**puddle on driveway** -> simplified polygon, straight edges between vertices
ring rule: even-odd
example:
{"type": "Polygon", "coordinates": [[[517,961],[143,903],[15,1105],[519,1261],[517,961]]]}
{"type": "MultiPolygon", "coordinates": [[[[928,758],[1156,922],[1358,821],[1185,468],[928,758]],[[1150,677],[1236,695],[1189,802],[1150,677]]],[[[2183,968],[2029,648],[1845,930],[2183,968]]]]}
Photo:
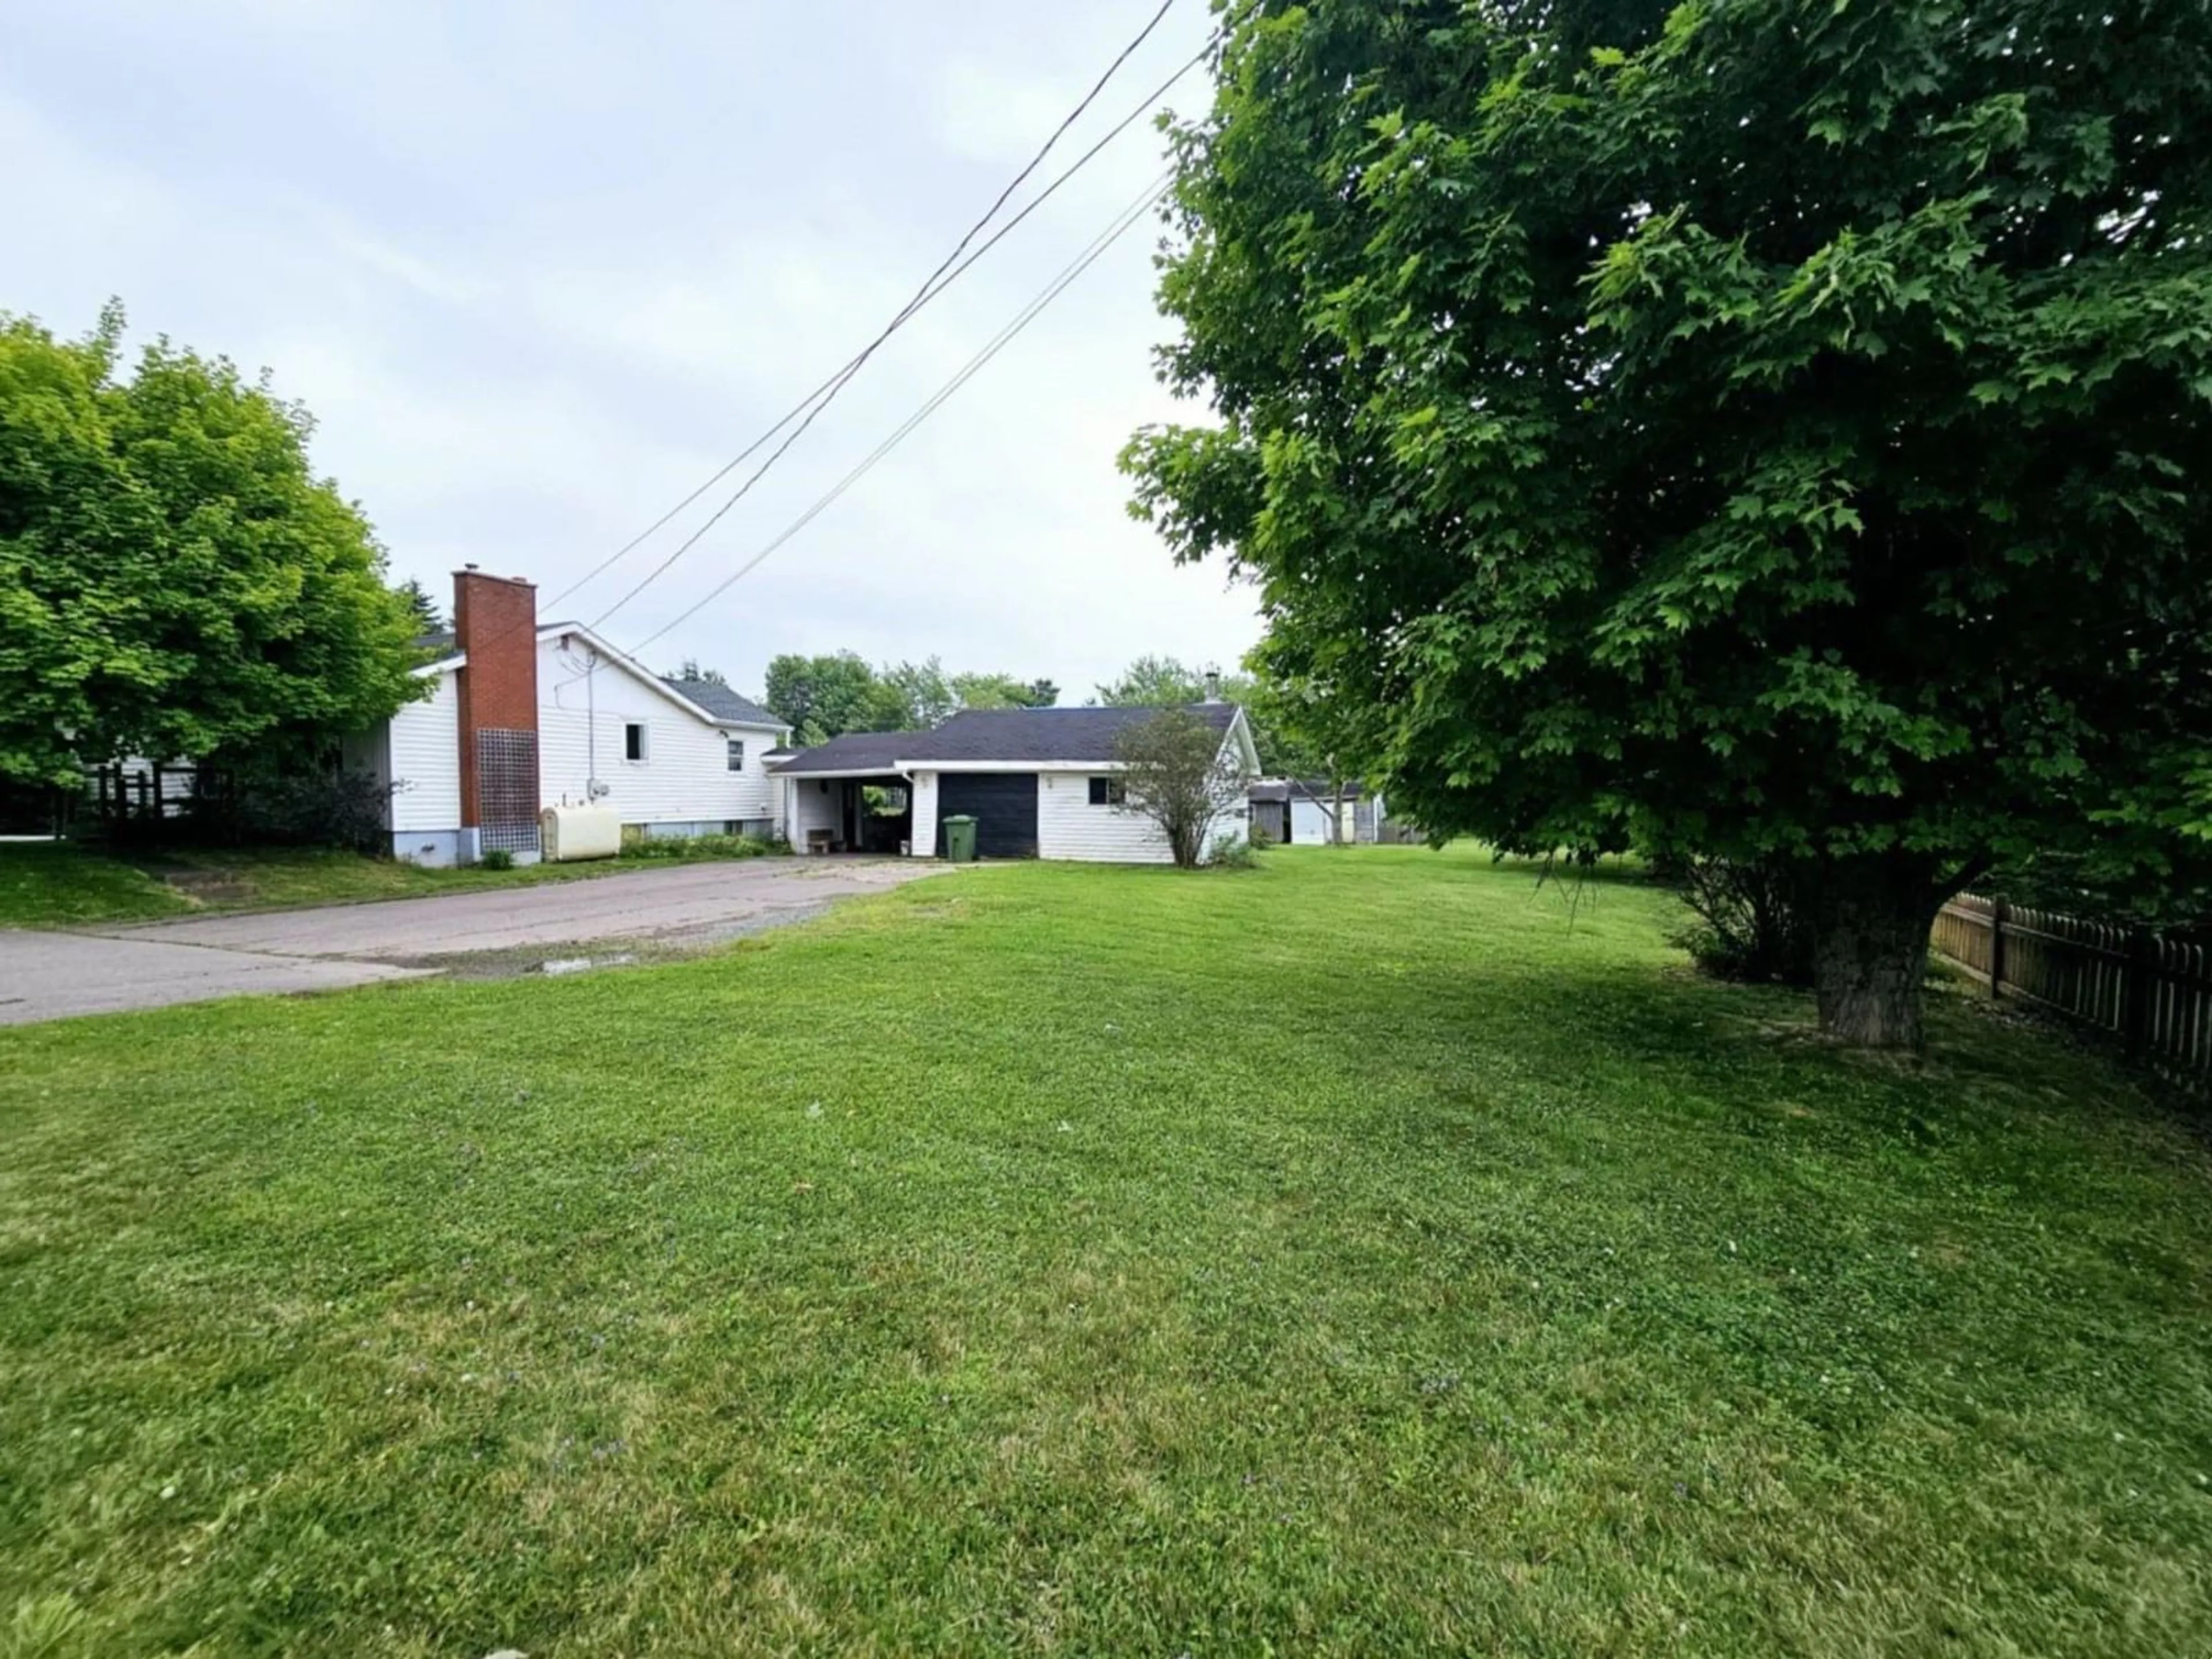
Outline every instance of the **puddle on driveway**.
{"type": "Polygon", "coordinates": [[[661,964],[697,957],[732,941],[823,915],[831,907],[827,902],[774,909],[737,920],[659,935],[549,945],[543,943],[496,951],[415,957],[381,957],[377,959],[399,966],[428,969],[454,979],[468,981],[505,980],[529,976],[564,977],[580,974],[661,964]]]}

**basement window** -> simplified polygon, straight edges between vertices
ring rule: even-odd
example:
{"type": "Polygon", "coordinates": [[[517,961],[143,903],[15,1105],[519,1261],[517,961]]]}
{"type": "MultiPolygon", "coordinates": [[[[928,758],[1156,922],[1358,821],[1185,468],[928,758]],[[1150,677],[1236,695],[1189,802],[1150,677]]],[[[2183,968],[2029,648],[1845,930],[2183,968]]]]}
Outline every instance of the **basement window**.
{"type": "Polygon", "coordinates": [[[745,760],[745,744],[743,739],[731,738],[727,740],[726,768],[730,773],[741,773],[744,770],[745,760]]]}
{"type": "Polygon", "coordinates": [[[624,759],[633,763],[643,763],[648,759],[648,747],[647,727],[644,723],[626,723],[624,726],[624,759]]]}
{"type": "Polygon", "coordinates": [[[1125,803],[1125,786],[1120,780],[1108,777],[1094,776],[1088,780],[1090,805],[1095,806],[1117,806],[1125,803]]]}

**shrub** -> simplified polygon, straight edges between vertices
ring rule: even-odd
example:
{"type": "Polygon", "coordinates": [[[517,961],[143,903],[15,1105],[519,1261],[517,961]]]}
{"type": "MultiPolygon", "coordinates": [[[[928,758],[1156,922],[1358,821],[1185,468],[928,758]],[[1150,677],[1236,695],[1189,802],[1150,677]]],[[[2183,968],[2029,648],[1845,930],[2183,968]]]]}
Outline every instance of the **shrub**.
{"type": "Polygon", "coordinates": [[[153,838],[221,844],[325,847],[366,852],[389,852],[384,827],[391,787],[368,773],[333,769],[291,773],[252,769],[233,772],[209,766],[202,770],[199,793],[189,800],[179,820],[152,820],[134,827],[153,838]]]}
{"type": "Polygon", "coordinates": [[[500,872],[509,871],[516,866],[514,854],[507,848],[492,848],[483,852],[479,861],[482,868],[500,872]]]}
{"type": "Polygon", "coordinates": [[[1679,894],[1698,920],[1675,935],[1674,942],[1687,951],[1701,972],[1725,980],[1810,987],[1814,977],[1814,934],[1787,872],[1779,866],[1712,857],[1695,857],[1665,862],[1655,872],[1679,894]]]}
{"type": "Polygon", "coordinates": [[[1148,818],[1161,829],[1180,867],[1193,868],[1202,862],[1207,830],[1224,812],[1244,805],[1246,787],[1243,779],[1220,762],[1223,738],[1219,732],[1187,710],[1170,708],[1121,731],[1115,743],[1115,757],[1121,764],[1122,802],[1118,810],[1148,818]]]}
{"type": "Polygon", "coordinates": [[[653,861],[702,861],[763,856],[775,850],[773,843],[760,837],[718,834],[661,838],[642,834],[634,840],[626,838],[621,856],[623,860],[653,861]]]}
{"type": "Polygon", "coordinates": [[[1251,840],[1235,831],[1224,831],[1216,836],[1210,849],[1208,862],[1211,867],[1224,870],[1252,870],[1257,864],[1256,848],[1251,840]]]}

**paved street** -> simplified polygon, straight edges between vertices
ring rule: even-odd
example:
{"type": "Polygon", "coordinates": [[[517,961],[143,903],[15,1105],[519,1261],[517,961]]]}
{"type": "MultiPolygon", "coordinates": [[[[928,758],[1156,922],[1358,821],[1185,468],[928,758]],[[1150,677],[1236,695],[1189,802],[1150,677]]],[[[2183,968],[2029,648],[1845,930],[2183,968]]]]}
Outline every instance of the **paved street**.
{"type": "Polygon", "coordinates": [[[438,957],[626,941],[711,940],[807,917],[838,897],[880,890],[945,870],[933,862],[763,860],[675,866],[586,880],[367,904],[193,919],[67,933],[0,932],[0,1024],[15,1024],[242,994],[330,989],[435,971],[438,957]]]}

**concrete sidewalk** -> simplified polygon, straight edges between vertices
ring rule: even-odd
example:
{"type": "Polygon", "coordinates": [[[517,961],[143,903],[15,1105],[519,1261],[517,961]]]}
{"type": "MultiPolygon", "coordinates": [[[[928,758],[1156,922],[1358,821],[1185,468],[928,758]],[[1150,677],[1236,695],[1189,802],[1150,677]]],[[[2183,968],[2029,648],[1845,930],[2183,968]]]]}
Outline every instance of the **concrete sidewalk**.
{"type": "Polygon", "coordinates": [[[818,860],[793,858],[687,865],[574,881],[406,900],[83,929],[66,933],[0,931],[0,1024],[21,1023],[250,994],[330,989],[434,972],[436,958],[622,941],[678,940],[699,945],[807,917],[836,898],[884,889],[947,869],[931,861],[818,860]]]}

